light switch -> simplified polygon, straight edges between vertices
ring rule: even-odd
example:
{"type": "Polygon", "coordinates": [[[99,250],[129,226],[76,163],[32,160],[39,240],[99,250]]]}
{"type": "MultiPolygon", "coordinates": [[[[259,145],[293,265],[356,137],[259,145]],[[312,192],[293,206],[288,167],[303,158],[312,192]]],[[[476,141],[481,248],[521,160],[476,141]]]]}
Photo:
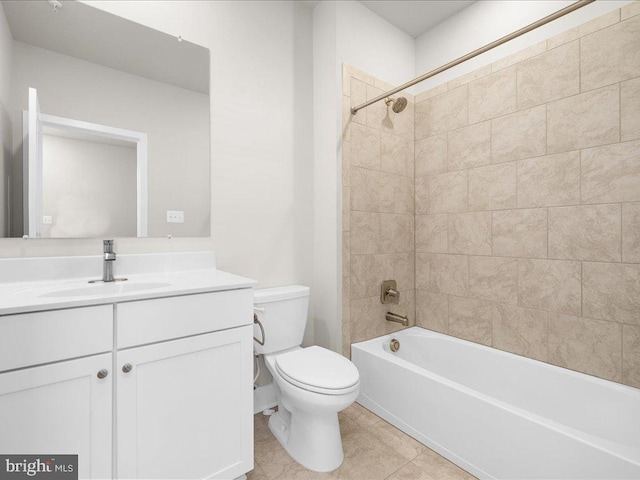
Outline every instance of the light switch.
{"type": "Polygon", "coordinates": [[[184,212],[182,211],[167,211],[167,223],[184,223],[184,212]]]}
{"type": "Polygon", "coordinates": [[[52,225],[52,216],[43,216],[43,217],[42,221],[43,225],[52,225]]]}

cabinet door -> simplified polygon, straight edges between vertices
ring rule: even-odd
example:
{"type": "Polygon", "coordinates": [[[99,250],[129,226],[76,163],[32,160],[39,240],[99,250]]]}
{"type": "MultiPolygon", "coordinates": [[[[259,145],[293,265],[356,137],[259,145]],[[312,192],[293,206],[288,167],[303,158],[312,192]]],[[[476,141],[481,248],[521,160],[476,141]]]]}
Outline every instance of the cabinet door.
{"type": "Polygon", "coordinates": [[[112,469],[112,353],[67,361],[0,374],[0,451],[4,454],[78,454],[79,478],[111,479],[112,469]],[[98,378],[98,372],[103,369],[107,371],[107,377],[98,378]]]}
{"type": "Polygon", "coordinates": [[[121,351],[117,352],[117,469],[119,478],[178,478],[182,479],[237,478],[253,468],[252,381],[252,328],[246,326],[233,329],[121,351]]]}

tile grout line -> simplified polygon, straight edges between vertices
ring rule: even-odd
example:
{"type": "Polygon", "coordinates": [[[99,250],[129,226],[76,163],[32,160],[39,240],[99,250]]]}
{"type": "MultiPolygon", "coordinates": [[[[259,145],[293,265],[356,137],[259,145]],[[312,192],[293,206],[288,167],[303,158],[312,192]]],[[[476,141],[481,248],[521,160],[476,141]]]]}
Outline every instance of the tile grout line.
{"type": "Polygon", "coordinates": [[[414,223],[413,261],[413,277],[414,299],[414,325],[418,325],[418,309],[417,304],[418,302],[417,277],[417,210],[418,212],[417,203],[416,166],[416,116],[417,104],[414,104],[414,108],[413,112],[414,116],[413,123],[413,181],[413,193],[414,209],[413,213],[414,223]]]}
{"type": "Polygon", "coordinates": [[[620,202],[620,257],[620,262],[621,264],[624,260],[624,229],[623,224],[624,218],[623,214],[624,204],[620,202]]]}
{"type": "Polygon", "coordinates": [[[620,355],[620,359],[621,363],[620,368],[620,382],[624,384],[625,375],[624,360],[624,324],[620,324],[620,344],[621,348],[620,355]]]}
{"type": "Polygon", "coordinates": [[[583,94],[582,87],[582,42],[581,38],[577,38],[578,46],[578,92],[583,94]]]}
{"type": "Polygon", "coordinates": [[[546,224],[546,230],[547,238],[546,243],[547,243],[546,247],[547,247],[546,259],[549,260],[549,211],[549,207],[548,207],[543,210],[545,210],[546,224]]]}
{"type": "Polygon", "coordinates": [[[618,88],[618,110],[619,108],[618,115],[618,140],[620,144],[622,141],[622,105],[623,107],[622,100],[622,81],[617,84],[618,88]]]}
{"type": "Polygon", "coordinates": [[[583,318],[583,311],[584,295],[583,291],[584,277],[584,262],[580,260],[580,317],[583,318]]]}

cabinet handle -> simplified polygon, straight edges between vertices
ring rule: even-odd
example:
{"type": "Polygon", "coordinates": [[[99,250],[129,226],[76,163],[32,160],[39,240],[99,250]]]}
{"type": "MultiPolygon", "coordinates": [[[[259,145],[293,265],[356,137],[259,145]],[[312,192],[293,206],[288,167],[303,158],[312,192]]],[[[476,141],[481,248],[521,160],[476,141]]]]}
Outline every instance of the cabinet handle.
{"type": "Polygon", "coordinates": [[[104,369],[102,369],[97,373],[97,377],[100,379],[102,379],[108,376],[108,370],[104,369]]]}
{"type": "Polygon", "coordinates": [[[132,369],[133,368],[131,364],[127,363],[123,365],[122,370],[125,373],[129,373],[132,369]]]}

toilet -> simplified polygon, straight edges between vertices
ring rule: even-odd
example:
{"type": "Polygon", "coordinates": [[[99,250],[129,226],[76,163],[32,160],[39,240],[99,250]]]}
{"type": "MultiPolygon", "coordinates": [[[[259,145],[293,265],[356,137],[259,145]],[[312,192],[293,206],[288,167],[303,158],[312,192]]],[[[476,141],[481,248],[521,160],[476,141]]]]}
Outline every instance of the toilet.
{"type": "MultiPolygon", "coordinates": [[[[254,290],[254,311],[264,330],[264,345],[254,342],[256,353],[264,355],[265,364],[273,377],[277,392],[278,410],[269,420],[269,428],[289,455],[308,470],[326,472],[334,470],[340,466],[344,458],[337,413],[352,404],[358,396],[360,387],[358,371],[354,364],[340,354],[318,346],[301,347],[306,324],[309,300],[309,288],[304,286],[288,286],[254,290]]],[[[257,323],[254,327],[254,336],[261,341],[262,332],[257,323]]]]}

